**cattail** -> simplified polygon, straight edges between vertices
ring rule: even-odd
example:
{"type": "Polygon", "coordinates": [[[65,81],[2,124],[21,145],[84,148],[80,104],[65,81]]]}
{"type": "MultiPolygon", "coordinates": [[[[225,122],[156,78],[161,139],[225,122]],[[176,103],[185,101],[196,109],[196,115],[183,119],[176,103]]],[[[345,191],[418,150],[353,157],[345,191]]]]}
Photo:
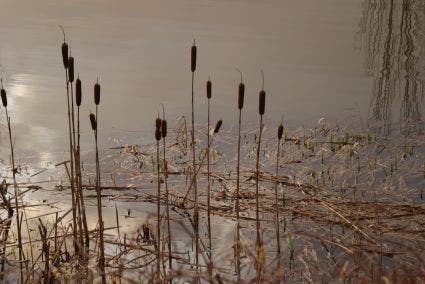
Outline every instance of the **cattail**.
{"type": "Polygon", "coordinates": [[[283,131],[284,129],[282,124],[280,124],[278,128],[278,139],[281,140],[283,135],[283,131]]]}
{"type": "Polygon", "coordinates": [[[91,126],[93,131],[96,131],[97,127],[97,123],[95,115],[92,113],[91,112],[89,116],[90,118],[91,126]]]}
{"type": "Polygon", "coordinates": [[[241,110],[243,108],[244,102],[244,98],[245,86],[242,82],[239,84],[238,97],[238,108],[241,110]]]}
{"type": "Polygon", "coordinates": [[[97,81],[94,86],[94,100],[96,105],[99,105],[100,101],[100,86],[98,82],[99,81],[97,81]]]}
{"type": "Polygon", "coordinates": [[[74,80],[74,59],[71,55],[68,59],[68,77],[70,83],[71,81],[71,84],[74,80]]]}
{"type": "Polygon", "coordinates": [[[68,67],[68,46],[66,42],[63,42],[61,49],[62,51],[63,64],[65,69],[69,68],[68,67]]]}
{"type": "Polygon", "coordinates": [[[160,129],[161,128],[161,124],[162,122],[160,118],[158,118],[160,117],[156,118],[155,123],[156,129],[160,129]]]}
{"type": "Polygon", "coordinates": [[[264,90],[261,90],[259,94],[259,113],[260,115],[264,115],[265,111],[265,104],[266,94],[264,90]]]}
{"type": "Polygon", "coordinates": [[[207,94],[207,98],[210,99],[212,94],[212,85],[210,80],[208,80],[206,86],[207,94]]]}
{"type": "Polygon", "coordinates": [[[76,105],[79,106],[81,105],[82,97],[81,81],[78,77],[77,79],[76,82],[76,105]]]}
{"type": "Polygon", "coordinates": [[[197,48],[195,44],[195,42],[194,42],[192,47],[191,50],[191,72],[194,72],[196,69],[197,50],[197,48]]]}
{"type": "Polygon", "coordinates": [[[155,138],[158,142],[161,138],[161,132],[160,128],[156,128],[155,133],[155,138]]]}
{"type": "Polygon", "coordinates": [[[222,120],[219,120],[216,125],[214,129],[214,134],[218,133],[222,125],[222,120]]]}
{"type": "Polygon", "coordinates": [[[161,125],[161,134],[164,139],[167,135],[167,123],[165,119],[163,119],[161,125]]]}
{"type": "Polygon", "coordinates": [[[6,92],[3,88],[2,86],[1,91],[1,97],[2,103],[5,108],[7,107],[7,99],[6,92]]]}

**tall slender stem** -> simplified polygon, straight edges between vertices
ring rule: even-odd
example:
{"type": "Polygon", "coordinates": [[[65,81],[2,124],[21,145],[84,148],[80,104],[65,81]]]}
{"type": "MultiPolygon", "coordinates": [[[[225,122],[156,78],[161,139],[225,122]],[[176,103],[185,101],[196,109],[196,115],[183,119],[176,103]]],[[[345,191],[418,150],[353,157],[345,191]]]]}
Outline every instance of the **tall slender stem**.
{"type": "MultiPolygon", "coordinates": [[[[164,179],[166,194],[166,208],[167,228],[167,235],[168,255],[169,253],[168,259],[169,265],[169,269],[172,270],[172,252],[171,235],[170,222],[169,201],[168,177],[168,166],[166,160],[166,137],[163,137],[163,151],[164,171],[164,179]]],[[[165,115],[163,115],[163,119],[165,119],[165,115]]]]}
{"type": "Polygon", "coordinates": [[[263,117],[264,116],[260,115],[260,129],[258,141],[257,145],[256,162],[256,242],[257,260],[258,264],[257,265],[257,281],[260,281],[261,277],[261,267],[262,265],[261,260],[262,256],[261,254],[262,248],[262,244],[260,232],[260,227],[259,204],[259,167],[260,153],[261,141],[263,126],[262,119],[263,121],[263,117]]]}
{"type": "Polygon", "coordinates": [[[157,140],[156,158],[157,164],[157,246],[156,250],[157,256],[157,262],[156,280],[159,281],[160,277],[160,264],[162,263],[161,256],[161,221],[160,200],[160,196],[161,192],[160,185],[160,174],[159,153],[159,140],[157,140]]]}
{"type": "Polygon", "coordinates": [[[199,263],[199,220],[198,203],[197,182],[197,178],[195,174],[196,164],[196,158],[195,135],[194,112],[194,72],[192,72],[192,88],[191,97],[192,115],[191,119],[192,127],[192,162],[192,166],[194,177],[193,175],[194,197],[194,214],[193,218],[194,220],[195,242],[195,262],[197,266],[199,263]]]}
{"type": "Polygon", "coordinates": [[[237,165],[236,169],[237,173],[236,188],[236,217],[237,221],[236,234],[236,271],[238,279],[238,282],[240,282],[240,276],[241,278],[240,271],[240,217],[240,206],[239,202],[240,196],[240,148],[241,138],[240,140],[241,132],[241,115],[242,111],[243,110],[239,109],[238,126],[238,136],[237,157],[237,165]]]}
{"type": "Polygon", "coordinates": [[[275,194],[275,220],[276,232],[277,252],[279,255],[280,251],[280,246],[279,217],[278,195],[278,183],[279,169],[280,147],[281,141],[279,138],[278,143],[276,158],[276,175],[275,194]]]}

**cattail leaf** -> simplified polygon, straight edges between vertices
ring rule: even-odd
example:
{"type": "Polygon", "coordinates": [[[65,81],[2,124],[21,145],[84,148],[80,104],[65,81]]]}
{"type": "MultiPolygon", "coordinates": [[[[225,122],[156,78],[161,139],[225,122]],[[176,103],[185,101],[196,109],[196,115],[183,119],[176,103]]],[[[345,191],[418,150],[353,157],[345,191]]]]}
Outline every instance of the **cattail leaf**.
{"type": "Polygon", "coordinates": [[[165,138],[167,135],[167,122],[164,118],[164,120],[162,120],[161,127],[161,133],[163,138],[165,138]]]}
{"type": "Polygon", "coordinates": [[[7,107],[7,97],[6,92],[2,87],[1,92],[1,97],[2,103],[5,108],[7,107]]]}
{"type": "Polygon", "coordinates": [[[210,80],[208,80],[206,85],[207,97],[209,99],[211,98],[212,94],[212,84],[210,80]]]}
{"type": "Polygon", "coordinates": [[[99,105],[100,101],[100,89],[101,89],[99,84],[97,81],[94,86],[94,101],[96,105],[99,105]]]}
{"type": "Polygon", "coordinates": [[[69,68],[68,67],[68,46],[66,42],[65,41],[62,45],[61,49],[62,53],[63,64],[65,69],[69,68]]]}
{"type": "Polygon", "coordinates": [[[238,95],[238,107],[241,111],[242,107],[243,109],[244,101],[245,85],[242,83],[239,84],[238,95]]]}
{"type": "Polygon", "coordinates": [[[79,78],[77,78],[76,83],[76,105],[79,106],[81,105],[82,98],[82,94],[81,81],[79,78]]]}
{"type": "Polygon", "coordinates": [[[97,123],[95,115],[92,113],[90,113],[89,117],[90,119],[92,130],[95,130],[93,131],[97,130],[97,123]]]}
{"type": "Polygon", "coordinates": [[[280,124],[278,128],[278,139],[281,140],[283,135],[283,131],[284,129],[282,124],[280,124]]]}
{"type": "Polygon", "coordinates": [[[264,115],[265,111],[265,104],[266,94],[264,90],[261,90],[259,94],[259,113],[260,115],[264,115]]]}
{"type": "Polygon", "coordinates": [[[156,128],[155,133],[155,138],[158,142],[161,138],[161,129],[160,128],[156,128]]]}
{"type": "Polygon", "coordinates": [[[69,57],[68,60],[68,77],[70,83],[71,81],[71,84],[74,80],[74,59],[73,57],[69,57]]]}
{"type": "Polygon", "coordinates": [[[215,134],[218,133],[222,125],[222,120],[219,120],[216,125],[214,129],[214,132],[215,134]]]}
{"type": "Polygon", "coordinates": [[[193,45],[191,48],[191,72],[194,72],[196,69],[197,53],[197,49],[196,45],[193,45]]]}

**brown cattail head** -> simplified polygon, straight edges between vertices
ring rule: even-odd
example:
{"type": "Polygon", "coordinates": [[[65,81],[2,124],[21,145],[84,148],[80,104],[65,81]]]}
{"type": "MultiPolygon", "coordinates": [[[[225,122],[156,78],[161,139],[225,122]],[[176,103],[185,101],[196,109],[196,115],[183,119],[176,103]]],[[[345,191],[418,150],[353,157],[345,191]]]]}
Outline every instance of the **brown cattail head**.
{"type": "Polygon", "coordinates": [[[162,121],[159,117],[157,119],[156,117],[155,124],[156,129],[160,129],[161,127],[161,122],[162,124],[161,120],[162,121]]]}
{"type": "Polygon", "coordinates": [[[97,81],[94,86],[94,101],[96,105],[99,105],[100,101],[100,86],[98,82],[99,81],[97,81]]]}
{"type": "Polygon", "coordinates": [[[5,108],[7,107],[7,99],[6,92],[3,88],[2,86],[1,91],[1,97],[2,103],[5,108]]]}
{"type": "Polygon", "coordinates": [[[68,46],[66,42],[63,42],[61,49],[62,51],[62,56],[64,68],[67,69],[68,67],[68,46]]]}
{"type": "Polygon", "coordinates": [[[195,44],[195,42],[191,48],[191,72],[194,72],[196,69],[197,51],[197,48],[195,44]]]}
{"type": "Polygon", "coordinates": [[[259,113],[260,115],[264,115],[265,111],[265,104],[266,94],[264,90],[261,90],[259,94],[259,113]]]}
{"type": "Polygon", "coordinates": [[[162,119],[161,128],[161,133],[163,138],[165,138],[167,135],[167,123],[165,119],[163,121],[162,119]]]}
{"type": "Polygon", "coordinates": [[[68,77],[70,83],[71,81],[71,84],[74,80],[74,59],[71,55],[68,59],[68,77]]]}
{"type": "Polygon", "coordinates": [[[238,95],[238,108],[241,110],[243,108],[244,102],[244,98],[245,86],[242,82],[239,84],[238,95]]]}
{"type": "Polygon", "coordinates": [[[76,105],[79,106],[81,105],[82,97],[81,81],[78,77],[77,79],[76,82],[76,105]]]}
{"type": "Polygon", "coordinates": [[[95,115],[92,113],[91,112],[89,116],[90,118],[91,126],[93,131],[96,131],[97,129],[97,123],[95,115]]]}
{"type": "Polygon", "coordinates": [[[161,138],[161,129],[160,128],[156,128],[155,133],[155,138],[158,142],[161,138]]]}
{"type": "Polygon", "coordinates": [[[216,125],[214,129],[214,132],[215,134],[218,133],[222,125],[222,120],[219,120],[216,125]]]}
{"type": "Polygon", "coordinates": [[[209,99],[211,98],[212,92],[212,84],[210,80],[208,80],[206,85],[207,97],[209,99]]]}
{"type": "Polygon", "coordinates": [[[283,135],[283,131],[284,129],[282,124],[280,124],[278,128],[278,139],[281,140],[283,135]]]}

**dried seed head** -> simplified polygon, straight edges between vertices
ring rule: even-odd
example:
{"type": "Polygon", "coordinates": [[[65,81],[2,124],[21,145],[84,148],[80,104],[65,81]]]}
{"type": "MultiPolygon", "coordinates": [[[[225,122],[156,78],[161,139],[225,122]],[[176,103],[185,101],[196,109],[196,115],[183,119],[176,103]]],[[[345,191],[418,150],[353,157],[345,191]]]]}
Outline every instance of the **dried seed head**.
{"type": "Polygon", "coordinates": [[[62,50],[62,54],[63,64],[65,69],[68,68],[68,46],[66,42],[63,42],[61,49],[62,50]]]}
{"type": "Polygon", "coordinates": [[[161,138],[161,129],[160,128],[156,128],[155,133],[155,138],[158,142],[161,138]]]}
{"type": "Polygon", "coordinates": [[[197,51],[197,48],[195,44],[195,41],[193,45],[191,48],[191,72],[194,72],[196,69],[197,51]]]}
{"type": "Polygon", "coordinates": [[[94,101],[96,105],[99,105],[100,101],[100,86],[98,82],[99,81],[97,81],[94,86],[94,101]]]}
{"type": "Polygon", "coordinates": [[[214,132],[215,134],[218,133],[222,125],[222,120],[219,120],[216,125],[214,129],[214,132]]]}
{"type": "Polygon", "coordinates": [[[278,128],[278,139],[281,140],[283,135],[283,131],[284,129],[282,124],[280,124],[278,128]]]}
{"type": "Polygon", "coordinates": [[[3,88],[2,86],[1,91],[1,97],[2,103],[5,108],[7,107],[7,99],[6,92],[3,88]]]}
{"type": "Polygon", "coordinates": [[[70,83],[71,81],[71,84],[74,80],[74,59],[71,55],[68,59],[68,77],[70,83]]]}
{"type": "Polygon", "coordinates": [[[76,105],[79,106],[81,105],[82,97],[81,81],[78,77],[77,79],[76,82],[76,105]]]}
{"type": "Polygon", "coordinates": [[[209,99],[211,98],[212,92],[212,84],[210,80],[208,80],[206,85],[207,97],[209,99]]]}
{"type": "Polygon", "coordinates": [[[244,98],[245,86],[242,82],[239,84],[238,97],[238,108],[241,110],[243,108],[244,102],[244,98]]]}
{"type": "Polygon", "coordinates": [[[91,114],[89,115],[92,129],[94,132],[97,128],[97,123],[95,115],[93,113],[89,113],[91,114]]]}
{"type": "Polygon", "coordinates": [[[159,117],[157,119],[156,117],[155,124],[156,129],[160,129],[161,127],[161,120],[159,117]]]}
{"type": "Polygon", "coordinates": [[[265,104],[266,94],[264,90],[261,90],[259,94],[259,113],[260,115],[264,115],[265,111],[265,104]]]}
{"type": "Polygon", "coordinates": [[[161,128],[161,133],[163,138],[165,138],[167,135],[167,123],[165,119],[163,121],[162,119],[161,128]]]}

